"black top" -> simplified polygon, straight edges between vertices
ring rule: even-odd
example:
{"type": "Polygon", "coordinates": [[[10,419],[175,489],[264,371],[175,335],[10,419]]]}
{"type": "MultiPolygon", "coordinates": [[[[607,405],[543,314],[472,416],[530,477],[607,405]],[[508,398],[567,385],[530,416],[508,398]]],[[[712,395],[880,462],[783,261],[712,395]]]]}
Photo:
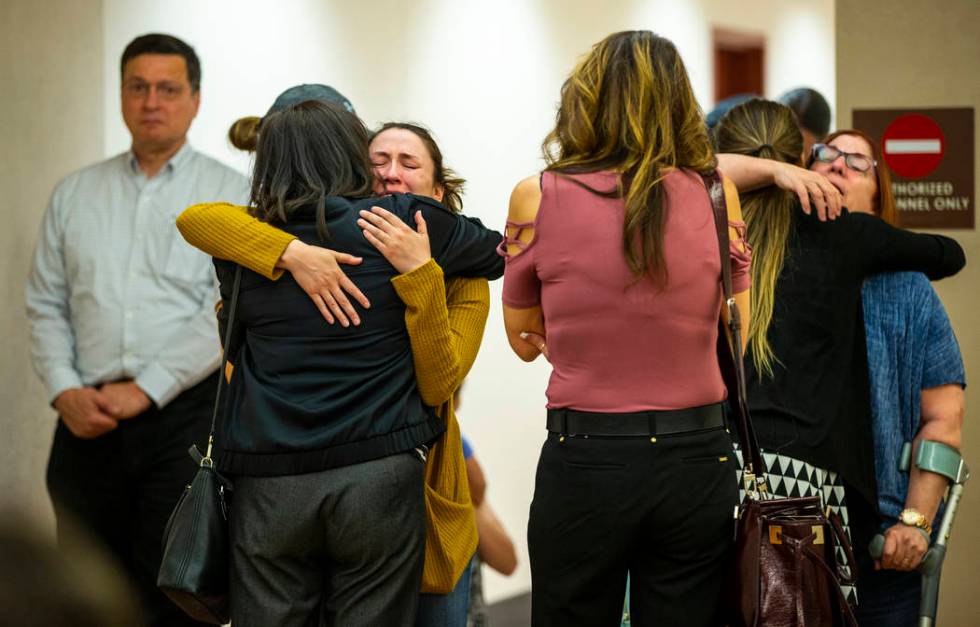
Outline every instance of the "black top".
{"type": "Polygon", "coordinates": [[[915,233],[898,229],[871,215],[845,212],[836,221],[822,222],[796,209],[785,264],[776,286],[775,305],[768,337],[779,363],[774,364],[774,377],[760,380],[750,354],[745,357],[750,410],[761,447],[771,452],[780,452],[836,472],[876,510],[877,504],[872,436],[869,383],[861,297],[862,280],[874,273],[893,271],[921,271],[934,280],[955,274],[966,264],[963,250],[954,240],[936,235],[915,233]]]}
{"type": "MultiPolygon", "coordinates": [[[[364,237],[356,222],[359,210],[380,205],[414,226],[414,212],[420,209],[426,221],[433,256],[448,276],[500,278],[504,263],[495,250],[503,235],[485,228],[478,220],[455,215],[431,199],[403,194],[359,200],[329,199],[326,215],[329,240],[322,245],[364,258],[360,265],[345,266],[344,271],[372,303],[368,310],[354,304],[362,321],[360,326],[330,325],[289,273],[274,282],[243,268],[236,326],[228,353],[235,367],[217,440],[222,451],[216,456],[219,468],[233,474],[265,476],[306,473],[361,462],[405,451],[436,438],[446,427],[419,398],[409,338],[404,321],[405,307],[389,281],[398,273],[364,237]]],[[[318,244],[313,208],[296,211],[287,223],[276,225],[310,244],[318,244]]],[[[236,264],[214,259],[223,299],[230,300],[236,264]]]]}

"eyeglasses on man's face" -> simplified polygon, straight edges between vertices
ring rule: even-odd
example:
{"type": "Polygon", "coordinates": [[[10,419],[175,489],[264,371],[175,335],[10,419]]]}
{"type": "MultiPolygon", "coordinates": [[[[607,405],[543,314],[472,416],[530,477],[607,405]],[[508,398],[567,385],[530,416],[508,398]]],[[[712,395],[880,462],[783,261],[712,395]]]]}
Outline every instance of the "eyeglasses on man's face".
{"type": "Polygon", "coordinates": [[[127,80],[123,85],[123,91],[128,97],[137,98],[143,98],[149,95],[150,91],[154,89],[160,99],[167,101],[173,101],[180,97],[184,90],[184,86],[170,81],[163,81],[153,84],[139,79],[127,80]]]}
{"type": "Polygon", "coordinates": [[[866,155],[859,153],[851,153],[845,152],[831,145],[819,143],[813,145],[812,152],[814,159],[823,163],[832,163],[842,156],[847,167],[858,172],[864,173],[877,166],[877,162],[866,155]]]}

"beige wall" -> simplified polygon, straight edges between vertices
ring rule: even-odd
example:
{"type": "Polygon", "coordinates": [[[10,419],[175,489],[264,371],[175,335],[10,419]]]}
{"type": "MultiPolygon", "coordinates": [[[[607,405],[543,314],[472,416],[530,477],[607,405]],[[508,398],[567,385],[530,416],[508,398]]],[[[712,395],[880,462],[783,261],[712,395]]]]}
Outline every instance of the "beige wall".
{"type": "Polygon", "coordinates": [[[11,507],[27,512],[49,527],[52,519],[44,478],[44,471],[56,414],[47,405],[44,392],[30,365],[28,329],[24,308],[24,283],[40,221],[54,183],[71,171],[103,156],[103,87],[102,44],[103,34],[101,2],[68,0],[4,0],[0,6],[0,118],[3,130],[0,152],[0,194],[5,225],[0,231],[0,246],[5,261],[0,265],[0,335],[3,339],[0,360],[0,433],[3,440],[0,469],[0,508],[11,507]]]}
{"type": "MultiPolygon", "coordinates": [[[[980,39],[974,31],[980,20],[980,3],[975,0],[947,0],[938,4],[915,0],[837,0],[837,118],[841,126],[849,126],[853,108],[970,106],[980,110],[980,39]]],[[[980,428],[976,423],[980,402],[980,380],[976,375],[980,366],[980,328],[977,324],[980,304],[980,235],[974,229],[943,232],[958,239],[967,252],[968,266],[957,277],[935,284],[949,312],[963,352],[967,373],[967,416],[964,430],[963,455],[975,469],[980,469],[980,428]]],[[[978,585],[977,562],[980,552],[980,483],[968,485],[950,545],[950,555],[943,577],[941,624],[957,626],[980,625],[980,602],[977,598],[978,585]]],[[[976,161],[975,180],[980,179],[980,160],[976,161]]]]}

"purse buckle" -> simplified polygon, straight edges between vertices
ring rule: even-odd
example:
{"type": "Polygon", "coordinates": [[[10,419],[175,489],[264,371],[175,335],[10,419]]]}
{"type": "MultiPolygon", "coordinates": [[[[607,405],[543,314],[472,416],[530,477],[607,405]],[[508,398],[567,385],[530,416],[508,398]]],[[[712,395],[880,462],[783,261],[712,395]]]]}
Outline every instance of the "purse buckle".
{"type": "MultiPolygon", "coordinates": [[[[783,544],[782,535],[782,525],[769,525],[769,540],[770,544],[775,545],[783,544]]],[[[825,542],[824,529],[822,525],[812,525],[811,530],[815,537],[812,544],[817,545],[823,545],[825,542]]]]}

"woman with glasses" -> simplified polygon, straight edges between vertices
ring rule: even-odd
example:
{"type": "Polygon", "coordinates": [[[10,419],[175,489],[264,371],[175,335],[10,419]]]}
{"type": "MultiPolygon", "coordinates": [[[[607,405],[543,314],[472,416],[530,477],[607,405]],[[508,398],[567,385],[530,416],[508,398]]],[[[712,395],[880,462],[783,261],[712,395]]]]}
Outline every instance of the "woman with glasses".
{"type": "MultiPolygon", "coordinates": [[[[815,143],[809,152],[807,162],[810,169],[822,175],[842,192],[844,205],[850,212],[873,213],[872,207],[879,189],[890,189],[890,176],[886,167],[880,167],[871,144],[864,134],[858,131],[841,130],[832,134],[822,143],[815,143]]],[[[895,208],[893,202],[882,208],[889,213],[885,221],[891,224],[895,222],[895,208]]]]}
{"type": "MultiPolygon", "coordinates": [[[[845,210],[836,221],[821,221],[800,211],[793,193],[771,186],[740,195],[752,250],[752,313],[746,362],[750,408],[774,494],[785,496],[819,496],[849,524],[853,545],[863,549],[877,529],[877,503],[867,357],[861,303],[861,285],[867,277],[883,271],[916,270],[936,280],[957,273],[965,264],[963,250],[954,240],[942,236],[907,232],[866,214],[845,210]]],[[[774,102],[754,100],[732,109],[719,123],[716,137],[717,151],[800,165],[803,141],[789,108],[774,102]]],[[[867,191],[888,184],[887,173],[877,167],[868,142],[832,141],[814,146],[809,167],[822,174],[842,192],[845,206],[863,207],[871,202],[867,191]]]]}
{"type": "MultiPolygon", "coordinates": [[[[912,272],[887,272],[868,278],[861,287],[871,390],[871,409],[874,437],[878,503],[882,519],[879,529],[885,538],[884,552],[878,563],[861,563],[861,603],[856,614],[862,627],[909,625],[917,624],[922,576],[916,571],[930,543],[930,531],[939,515],[940,503],[948,484],[943,476],[914,469],[907,473],[899,471],[896,465],[904,443],[931,440],[959,449],[964,406],[965,371],[956,338],[941,301],[924,275],[912,272]]],[[[843,130],[830,135],[812,155],[811,169],[821,173],[845,192],[845,199],[851,212],[863,212],[894,225],[897,217],[888,171],[871,139],[859,130],[843,130]],[[876,176],[861,176],[873,170],[876,176]]]]}

